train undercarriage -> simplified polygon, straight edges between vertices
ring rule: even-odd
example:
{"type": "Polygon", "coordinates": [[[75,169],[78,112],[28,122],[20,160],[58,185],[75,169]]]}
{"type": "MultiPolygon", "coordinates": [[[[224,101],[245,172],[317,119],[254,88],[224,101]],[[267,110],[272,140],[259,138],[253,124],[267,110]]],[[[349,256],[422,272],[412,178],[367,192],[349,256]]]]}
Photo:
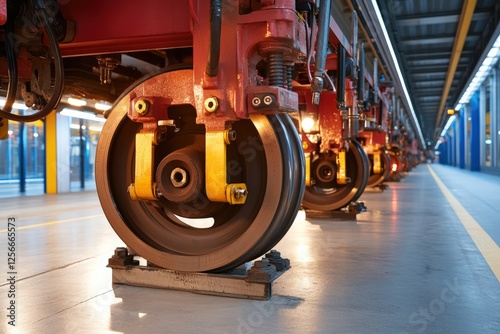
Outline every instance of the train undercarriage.
{"type": "Polygon", "coordinates": [[[108,111],[96,153],[96,184],[103,210],[112,227],[128,247],[157,266],[180,271],[222,271],[259,257],[275,246],[287,232],[301,207],[316,210],[338,210],[357,200],[367,186],[377,186],[387,179],[401,151],[390,144],[404,138],[394,133],[395,93],[388,83],[379,86],[377,73],[371,76],[365,66],[364,45],[358,41],[356,17],[353,13],[353,36],[349,42],[331,17],[331,1],[291,0],[150,1],[139,6],[134,0],[122,1],[117,5],[109,2],[87,1],[7,1],[3,16],[3,53],[2,88],[5,92],[6,102],[0,114],[4,130],[9,121],[31,121],[42,118],[57,108],[64,96],[72,95],[114,103],[108,111]],[[13,102],[20,100],[35,111],[27,116],[12,113],[13,102]]]}

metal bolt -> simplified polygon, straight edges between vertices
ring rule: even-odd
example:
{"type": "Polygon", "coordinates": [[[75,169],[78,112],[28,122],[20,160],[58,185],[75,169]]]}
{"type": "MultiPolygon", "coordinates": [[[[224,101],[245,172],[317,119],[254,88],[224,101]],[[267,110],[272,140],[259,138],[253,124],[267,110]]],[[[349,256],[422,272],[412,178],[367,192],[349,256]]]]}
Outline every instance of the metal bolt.
{"type": "Polygon", "coordinates": [[[281,258],[281,253],[279,251],[275,250],[271,250],[267,255],[266,253],[266,258],[277,259],[281,258]]]}
{"type": "Polygon", "coordinates": [[[158,126],[175,126],[175,121],[173,120],[160,120],[157,122],[158,126]]]}
{"type": "Polygon", "coordinates": [[[224,138],[225,144],[229,145],[231,142],[236,140],[236,131],[232,130],[226,130],[224,136],[224,138]]]}
{"type": "Polygon", "coordinates": [[[204,102],[204,106],[207,112],[211,112],[209,113],[215,112],[218,110],[219,106],[219,102],[217,98],[218,97],[208,97],[204,102]]]}
{"type": "Polygon", "coordinates": [[[188,179],[187,172],[183,169],[179,167],[177,167],[172,170],[171,174],[170,179],[171,182],[174,187],[179,188],[183,187],[188,183],[188,179]]]}
{"type": "Polygon", "coordinates": [[[236,139],[236,131],[234,130],[229,130],[228,133],[228,137],[229,141],[235,141],[236,139]]]}
{"type": "Polygon", "coordinates": [[[134,106],[135,111],[139,114],[141,115],[145,115],[148,112],[150,103],[149,102],[149,101],[144,99],[141,99],[137,100],[134,106]]]}
{"type": "Polygon", "coordinates": [[[251,102],[254,107],[259,107],[261,103],[261,99],[258,97],[254,97],[251,102]]]}
{"type": "Polygon", "coordinates": [[[266,95],[263,99],[264,104],[268,105],[267,106],[271,105],[274,101],[274,97],[271,95],[266,95]]]}
{"type": "Polygon", "coordinates": [[[118,258],[126,257],[128,255],[128,251],[126,247],[117,247],[114,252],[114,257],[120,257],[118,258]]]}
{"type": "Polygon", "coordinates": [[[262,259],[254,262],[254,267],[257,268],[265,268],[270,266],[270,263],[268,259],[264,258],[262,259]]]}
{"type": "Polygon", "coordinates": [[[246,197],[248,193],[246,189],[242,188],[235,188],[233,194],[235,199],[239,199],[244,198],[246,197]]]}

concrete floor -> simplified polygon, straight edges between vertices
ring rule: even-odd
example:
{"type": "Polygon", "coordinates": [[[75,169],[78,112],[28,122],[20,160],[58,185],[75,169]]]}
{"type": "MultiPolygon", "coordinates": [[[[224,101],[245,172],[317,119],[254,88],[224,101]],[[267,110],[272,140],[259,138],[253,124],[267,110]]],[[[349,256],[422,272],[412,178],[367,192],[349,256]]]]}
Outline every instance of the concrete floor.
{"type": "MultiPolygon", "coordinates": [[[[2,199],[0,205],[2,223],[0,227],[0,268],[3,279],[0,285],[0,306],[4,315],[0,324],[1,333],[223,333],[500,333],[500,283],[437,185],[426,165],[420,165],[399,183],[389,183],[389,188],[382,193],[367,192],[362,196],[368,211],[358,215],[357,221],[339,221],[307,219],[302,211],[287,236],[275,247],[291,260],[292,268],[273,284],[274,298],[264,302],[111,284],[111,270],[105,266],[115,247],[123,245],[104,218],[94,192],[73,193],[65,195],[37,196],[2,199]],[[7,217],[16,217],[17,237],[16,327],[9,326],[5,313],[9,303],[7,276],[7,217]]],[[[490,252],[500,260],[500,201],[500,178],[433,164],[433,169],[451,192],[497,244],[490,252]]]]}

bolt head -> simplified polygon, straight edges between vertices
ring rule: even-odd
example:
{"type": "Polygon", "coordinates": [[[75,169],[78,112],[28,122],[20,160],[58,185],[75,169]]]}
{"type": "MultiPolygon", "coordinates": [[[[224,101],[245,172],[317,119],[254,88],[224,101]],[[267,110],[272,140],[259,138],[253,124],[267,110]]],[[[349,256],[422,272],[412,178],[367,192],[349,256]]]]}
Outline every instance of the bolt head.
{"type": "Polygon", "coordinates": [[[258,97],[254,97],[251,102],[254,107],[259,107],[261,103],[261,99],[258,97]]]}
{"type": "Polygon", "coordinates": [[[140,99],[136,101],[134,105],[134,109],[138,114],[143,115],[147,114],[149,107],[150,104],[148,100],[142,99],[140,99]]]}
{"type": "Polygon", "coordinates": [[[126,247],[117,247],[114,252],[114,256],[117,257],[126,257],[128,255],[128,251],[126,247]]]}
{"type": "Polygon", "coordinates": [[[205,98],[204,105],[206,111],[211,113],[216,112],[219,108],[219,102],[217,98],[218,97],[210,97],[206,99],[205,98]]]}
{"type": "Polygon", "coordinates": [[[270,106],[274,101],[274,97],[271,95],[266,95],[263,99],[264,104],[268,106],[270,106]]]}
{"type": "Polygon", "coordinates": [[[265,268],[270,266],[270,263],[268,259],[264,258],[262,259],[254,262],[254,267],[257,268],[265,268]]]}

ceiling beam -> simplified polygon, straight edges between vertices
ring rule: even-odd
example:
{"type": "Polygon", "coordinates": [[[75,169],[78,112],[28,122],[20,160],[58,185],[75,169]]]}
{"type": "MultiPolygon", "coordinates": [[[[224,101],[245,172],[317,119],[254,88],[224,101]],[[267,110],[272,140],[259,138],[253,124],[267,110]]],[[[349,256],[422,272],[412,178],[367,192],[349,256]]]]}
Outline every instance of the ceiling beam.
{"type": "MultiPolygon", "coordinates": [[[[442,36],[430,38],[426,37],[416,38],[403,40],[401,43],[405,46],[417,46],[437,44],[452,44],[456,40],[456,36],[442,35],[442,36]]],[[[466,36],[468,41],[474,41],[478,39],[480,35],[470,35],[466,36]]],[[[460,25],[462,22],[460,20],[460,25]]],[[[472,0],[475,1],[477,0],[472,0]]]]}
{"type": "MultiPolygon", "coordinates": [[[[425,49],[417,49],[405,52],[403,56],[407,59],[414,58],[418,58],[420,59],[424,57],[427,58],[440,58],[445,57],[449,59],[452,50],[449,48],[443,48],[439,49],[435,49],[431,50],[425,49]]],[[[463,50],[462,54],[467,55],[472,55],[476,52],[473,50],[463,50]]]]}
{"type": "Polygon", "coordinates": [[[402,44],[406,46],[422,45],[435,44],[440,44],[453,43],[454,37],[452,36],[443,36],[439,37],[435,37],[431,38],[427,37],[408,39],[402,41],[402,44]]]}
{"type": "MultiPolygon", "coordinates": [[[[401,26],[419,26],[435,24],[452,23],[456,23],[460,18],[460,13],[455,13],[453,14],[449,14],[427,15],[421,15],[401,17],[397,19],[398,25],[401,26]]],[[[486,12],[478,12],[473,15],[472,20],[484,20],[489,19],[490,13],[486,12]]]]}
{"type": "Polygon", "coordinates": [[[471,23],[477,0],[464,0],[464,2],[454,44],[447,75],[445,84],[439,107],[437,111],[437,117],[435,127],[435,129],[439,129],[445,105],[449,93],[462,52],[468,32],[471,23]]]}

